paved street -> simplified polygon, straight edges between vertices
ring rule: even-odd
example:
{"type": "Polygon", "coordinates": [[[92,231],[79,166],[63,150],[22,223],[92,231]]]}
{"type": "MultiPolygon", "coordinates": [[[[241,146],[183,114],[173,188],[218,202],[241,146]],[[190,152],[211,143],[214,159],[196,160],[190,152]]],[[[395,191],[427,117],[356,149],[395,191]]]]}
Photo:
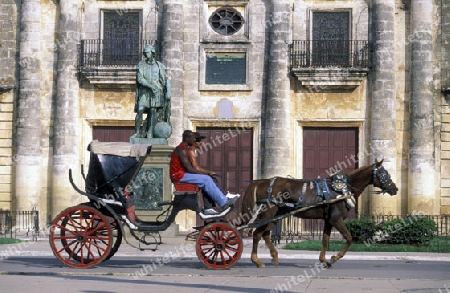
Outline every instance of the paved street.
{"type": "MultiPolygon", "coordinates": [[[[261,245],[260,256],[267,265],[266,269],[257,269],[250,261],[250,242],[245,240],[243,256],[236,265],[227,270],[214,270],[206,268],[198,259],[195,253],[195,243],[191,241],[185,242],[183,236],[167,240],[157,251],[141,251],[123,243],[114,257],[98,266],[88,269],[76,269],[65,266],[53,256],[47,241],[27,242],[19,244],[0,245],[0,279],[1,285],[0,292],[24,292],[32,290],[34,292],[94,292],[98,293],[115,292],[201,292],[286,292],[344,292],[412,292],[416,293],[435,292],[450,292],[450,254],[368,253],[349,253],[331,269],[325,270],[317,267],[318,252],[295,251],[282,250],[279,245],[280,264],[277,268],[271,264],[267,248],[261,245]]],[[[334,253],[330,251],[328,258],[334,253]]]]}

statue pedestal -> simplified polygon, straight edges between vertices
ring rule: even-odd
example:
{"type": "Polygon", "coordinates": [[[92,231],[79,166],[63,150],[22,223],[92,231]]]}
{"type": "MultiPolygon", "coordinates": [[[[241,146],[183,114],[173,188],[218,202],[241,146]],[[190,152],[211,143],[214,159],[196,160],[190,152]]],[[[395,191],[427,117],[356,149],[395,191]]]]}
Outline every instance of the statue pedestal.
{"type": "MultiPolygon", "coordinates": [[[[137,176],[133,182],[134,200],[136,207],[136,214],[139,219],[146,221],[155,221],[157,216],[167,209],[168,206],[158,206],[158,202],[168,201],[172,201],[172,183],[169,175],[170,159],[173,149],[166,144],[153,144],[151,152],[147,157],[137,176]]],[[[135,140],[138,140],[142,143],[153,143],[152,140],[160,140],[160,138],[155,139],[141,138],[135,140]]],[[[171,231],[175,233],[179,230],[177,228],[173,229],[168,229],[167,232],[171,231]]],[[[166,217],[161,217],[157,220],[164,220],[166,217]]],[[[178,235],[170,235],[174,236],[178,235]]]]}
{"type": "Polygon", "coordinates": [[[152,144],[152,146],[159,145],[166,145],[166,147],[168,143],[167,138],[141,138],[133,137],[134,136],[130,137],[130,143],[135,144],[152,144]]]}

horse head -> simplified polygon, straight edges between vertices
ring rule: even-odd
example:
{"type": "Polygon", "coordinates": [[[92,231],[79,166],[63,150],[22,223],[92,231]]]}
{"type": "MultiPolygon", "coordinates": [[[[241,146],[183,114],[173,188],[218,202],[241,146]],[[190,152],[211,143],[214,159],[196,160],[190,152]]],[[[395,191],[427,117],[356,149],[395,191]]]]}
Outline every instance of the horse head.
{"type": "Polygon", "coordinates": [[[396,195],[398,189],[395,184],[392,180],[390,174],[386,171],[382,165],[384,159],[378,162],[377,158],[373,166],[373,178],[372,182],[373,186],[374,186],[381,189],[382,190],[378,193],[387,193],[391,195],[396,195]]]}

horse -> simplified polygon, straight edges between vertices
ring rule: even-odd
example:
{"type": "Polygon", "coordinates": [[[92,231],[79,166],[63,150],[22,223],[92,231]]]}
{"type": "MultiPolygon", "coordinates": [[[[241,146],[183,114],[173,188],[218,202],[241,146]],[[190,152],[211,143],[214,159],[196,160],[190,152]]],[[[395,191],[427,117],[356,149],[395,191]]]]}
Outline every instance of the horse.
{"type": "Polygon", "coordinates": [[[346,175],[338,172],[325,179],[308,180],[278,177],[253,181],[246,190],[243,199],[242,210],[252,214],[252,217],[247,217],[246,223],[254,221],[255,225],[259,221],[264,223],[253,231],[253,243],[251,255],[252,262],[259,268],[265,268],[264,264],[257,256],[258,243],[263,238],[268,248],[274,265],[278,266],[278,253],[270,239],[270,233],[277,221],[269,221],[276,216],[283,215],[290,213],[299,218],[308,219],[323,219],[324,223],[322,243],[322,247],[319,257],[319,261],[325,268],[329,268],[337,261],[343,257],[352,243],[352,237],[344,222],[350,209],[367,186],[372,185],[381,189],[378,193],[387,193],[392,196],[396,194],[398,189],[388,173],[382,165],[382,160],[373,164],[359,168],[346,175]],[[336,255],[331,257],[330,262],[326,261],[326,252],[328,245],[331,231],[334,226],[344,237],[346,242],[341,251],[336,255]]]}

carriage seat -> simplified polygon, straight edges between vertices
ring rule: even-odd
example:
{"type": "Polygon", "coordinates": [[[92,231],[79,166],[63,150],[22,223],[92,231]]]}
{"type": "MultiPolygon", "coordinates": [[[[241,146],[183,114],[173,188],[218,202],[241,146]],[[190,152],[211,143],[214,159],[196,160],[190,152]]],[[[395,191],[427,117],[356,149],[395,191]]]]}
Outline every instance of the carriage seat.
{"type": "MultiPolygon", "coordinates": [[[[197,198],[198,206],[202,208],[196,211],[203,220],[210,219],[219,219],[225,216],[231,211],[231,206],[221,212],[207,213],[204,208],[204,200],[200,189],[198,185],[189,183],[173,183],[175,190],[173,195],[193,195],[198,196],[197,198]]],[[[214,209],[208,209],[210,212],[214,209]]]]}
{"type": "Polygon", "coordinates": [[[174,193],[175,195],[182,194],[197,194],[200,190],[199,186],[195,184],[187,183],[174,183],[175,192],[174,193]]]}

